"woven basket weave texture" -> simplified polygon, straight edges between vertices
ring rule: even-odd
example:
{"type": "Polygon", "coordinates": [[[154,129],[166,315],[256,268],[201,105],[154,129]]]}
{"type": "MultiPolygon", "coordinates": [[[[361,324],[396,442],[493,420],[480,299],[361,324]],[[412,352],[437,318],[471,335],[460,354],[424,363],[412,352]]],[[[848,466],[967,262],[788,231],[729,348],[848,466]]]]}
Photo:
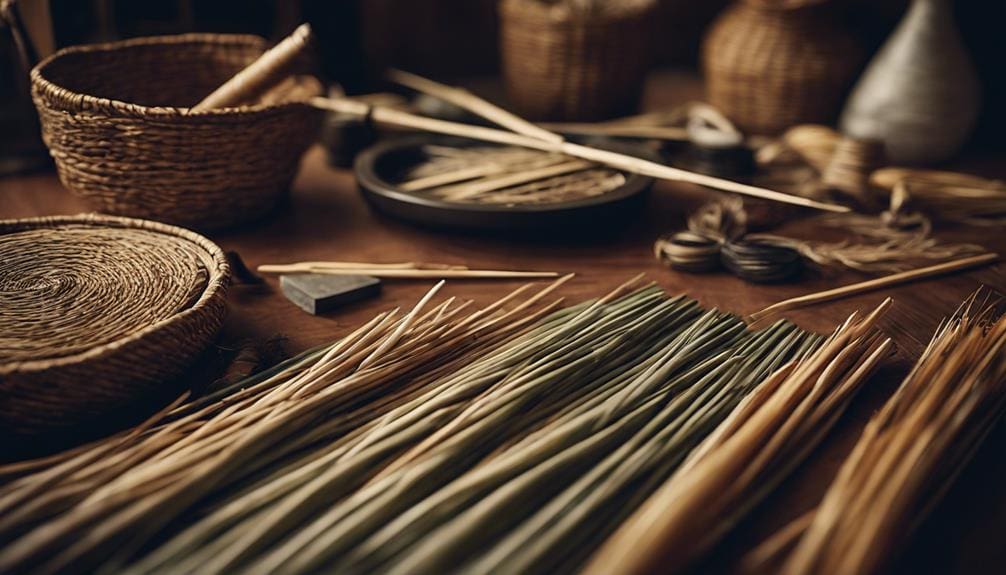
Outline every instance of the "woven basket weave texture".
{"type": "Polygon", "coordinates": [[[726,10],[710,28],[703,45],[702,58],[709,102],[721,110],[744,131],[760,134],[776,134],[798,124],[833,122],[863,60],[862,49],[853,37],[841,30],[840,25],[828,19],[822,0],[796,0],[773,2],[766,0],[741,0],[726,10]]]}
{"type": "Polygon", "coordinates": [[[650,25],[656,2],[637,2],[632,10],[583,15],[570,11],[562,11],[537,0],[503,0],[500,5],[502,66],[508,97],[517,111],[531,120],[592,121],[632,114],[637,108],[652,57],[650,25]]]}
{"type": "Polygon", "coordinates": [[[44,140],[55,160],[62,183],[100,212],[154,219],[200,229],[224,228],[262,217],[282,199],[298,167],[300,157],[315,138],[322,114],[303,102],[306,97],[321,94],[320,84],[312,78],[282,84],[283,94],[269,94],[270,103],[188,113],[189,108],[263,53],[268,44],[261,38],[243,35],[190,34],[186,35],[142,38],[105,44],[72,47],[60,51],[40,63],[31,73],[33,98],[41,118],[44,140]]]}
{"type": "Polygon", "coordinates": [[[214,339],[226,314],[225,294],[230,271],[221,248],[194,232],[151,221],[90,214],[0,221],[0,342],[0,433],[31,434],[85,422],[141,398],[146,391],[181,374],[214,339]]]}

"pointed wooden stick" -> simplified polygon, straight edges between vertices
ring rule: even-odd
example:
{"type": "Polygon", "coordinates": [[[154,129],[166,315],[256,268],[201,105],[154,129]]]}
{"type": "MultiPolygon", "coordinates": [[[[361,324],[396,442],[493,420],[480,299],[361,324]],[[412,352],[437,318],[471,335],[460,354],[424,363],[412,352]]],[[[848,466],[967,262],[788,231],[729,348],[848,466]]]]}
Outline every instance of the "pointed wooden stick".
{"type": "Polygon", "coordinates": [[[565,154],[596,162],[629,172],[666,180],[692,183],[716,189],[774,201],[834,212],[849,212],[849,207],[814,200],[705,175],[663,165],[631,156],[567,142],[556,143],[495,129],[433,119],[379,106],[373,106],[344,99],[319,98],[309,100],[312,105],[319,108],[364,117],[370,116],[376,122],[391,126],[409,128],[491,142],[565,154]]]}
{"type": "Polygon", "coordinates": [[[624,125],[610,125],[602,123],[542,123],[541,126],[547,129],[570,134],[611,136],[615,137],[649,139],[672,141],[689,141],[688,129],[682,127],[664,126],[640,126],[628,124],[624,125]]]}
{"type": "Polygon", "coordinates": [[[385,268],[331,268],[299,264],[288,264],[284,265],[262,265],[257,268],[260,273],[313,273],[329,275],[364,275],[381,278],[420,279],[444,279],[448,278],[471,279],[534,278],[552,278],[560,276],[558,272],[528,271],[447,269],[407,269],[385,268]]]}
{"type": "Polygon", "coordinates": [[[389,79],[399,84],[427,94],[453,104],[519,134],[554,143],[562,142],[562,137],[539,127],[463,89],[445,85],[417,75],[399,70],[393,69],[388,72],[389,79]]]}
{"type": "Polygon", "coordinates": [[[304,267],[338,269],[400,269],[423,270],[468,270],[468,266],[436,263],[416,262],[378,263],[362,262],[322,261],[305,261],[290,265],[304,267]]]}
{"type": "Polygon", "coordinates": [[[886,276],[793,298],[779,302],[752,314],[748,318],[752,323],[760,321],[771,315],[811,304],[834,300],[904,283],[989,264],[998,260],[998,255],[994,253],[987,253],[981,255],[964,258],[926,267],[893,274],[886,276]]]}

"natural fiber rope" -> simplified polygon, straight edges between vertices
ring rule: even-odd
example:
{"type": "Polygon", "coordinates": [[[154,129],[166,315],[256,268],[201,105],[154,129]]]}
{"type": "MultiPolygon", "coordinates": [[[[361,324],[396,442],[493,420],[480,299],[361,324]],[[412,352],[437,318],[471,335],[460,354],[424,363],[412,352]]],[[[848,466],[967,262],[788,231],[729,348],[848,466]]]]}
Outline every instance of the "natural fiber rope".
{"type": "Polygon", "coordinates": [[[934,262],[946,261],[986,252],[983,247],[975,244],[943,242],[931,237],[931,223],[927,217],[918,213],[885,212],[878,216],[847,214],[823,217],[818,220],[821,224],[845,230],[855,238],[836,242],[811,241],[765,233],[746,233],[747,216],[742,202],[736,199],[705,204],[689,218],[687,230],[659,238],[654,245],[656,258],[673,268],[692,273],[710,271],[722,266],[742,279],[757,282],[775,282],[789,279],[802,269],[801,258],[820,266],[845,268],[868,273],[896,273],[934,262]]]}
{"type": "Polygon", "coordinates": [[[954,222],[977,226],[997,226],[1006,224],[1006,183],[964,173],[899,167],[882,167],[883,153],[879,143],[845,137],[832,128],[819,125],[801,125],[790,129],[780,137],[760,147],[755,157],[763,172],[753,181],[758,185],[816,199],[827,199],[829,191],[839,191],[854,197],[862,208],[879,208],[879,204],[887,203],[887,210],[881,215],[882,221],[897,228],[903,228],[906,222],[918,222],[920,218],[954,222]]]}
{"type": "Polygon", "coordinates": [[[881,141],[844,137],[837,142],[830,160],[821,175],[821,185],[826,189],[838,190],[856,199],[862,207],[876,207],[877,201],[870,193],[869,177],[872,172],[883,165],[884,158],[883,145],[881,141]]]}
{"type": "Polygon", "coordinates": [[[228,268],[223,252],[209,240],[186,230],[154,222],[96,215],[0,221],[0,429],[23,434],[75,423],[133,400],[151,385],[160,384],[184,370],[215,336],[226,312],[225,296],[228,268]]]}

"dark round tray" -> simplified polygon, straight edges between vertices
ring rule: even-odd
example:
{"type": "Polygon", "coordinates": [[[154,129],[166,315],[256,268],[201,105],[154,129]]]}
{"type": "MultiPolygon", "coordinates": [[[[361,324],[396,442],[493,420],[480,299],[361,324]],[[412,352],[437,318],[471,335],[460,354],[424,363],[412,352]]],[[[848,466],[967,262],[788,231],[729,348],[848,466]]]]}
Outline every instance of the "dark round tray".
{"type": "MultiPolygon", "coordinates": [[[[364,198],[377,210],[393,217],[431,227],[468,230],[513,232],[528,231],[564,232],[594,226],[618,224],[637,211],[653,182],[653,178],[626,173],[626,184],[603,195],[568,202],[540,205],[488,205],[448,202],[417,193],[403,192],[395,184],[406,169],[425,159],[421,147],[429,145],[467,146],[487,144],[464,139],[423,135],[381,142],[365,150],[357,156],[355,163],[356,177],[364,198]]],[[[648,148],[613,142],[592,140],[591,145],[651,159],[654,155],[648,148]]]]}

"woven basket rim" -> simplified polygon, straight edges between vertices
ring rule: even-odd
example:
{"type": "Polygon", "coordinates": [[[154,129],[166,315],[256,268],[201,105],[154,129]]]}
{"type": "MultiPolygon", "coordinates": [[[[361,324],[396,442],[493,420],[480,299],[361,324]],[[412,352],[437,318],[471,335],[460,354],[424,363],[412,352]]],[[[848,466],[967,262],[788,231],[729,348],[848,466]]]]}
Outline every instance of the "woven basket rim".
{"type": "Polygon", "coordinates": [[[0,219],[0,235],[17,232],[6,228],[17,228],[21,231],[59,227],[65,225],[90,225],[96,227],[111,227],[139,229],[177,237],[187,241],[203,250],[211,256],[214,265],[209,269],[205,287],[197,300],[187,308],[123,337],[72,355],[54,358],[0,363],[0,378],[9,375],[43,371],[98,359],[129,343],[149,337],[163,330],[172,323],[184,320],[190,316],[199,313],[214,299],[221,296],[229,280],[229,265],[222,249],[206,237],[185,228],[148,220],[93,213],[85,213],[74,215],[45,216],[15,219],[0,219]]]}
{"type": "Polygon", "coordinates": [[[148,36],[109,42],[76,45],[60,49],[36,64],[29,73],[33,88],[47,98],[61,103],[60,108],[88,109],[92,110],[96,107],[103,109],[111,109],[129,116],[172,117],[182,116],[191,117],[211,117],[252,115],[290,108],[312,108],[307,103],[295,101],[193,111],[185,107],[163,106],[146,106],[112,98],[105,98],[79,93],[61,86],[45,76],[48,66],[69,55],[103,52],[113,52],[140,46],[170,46],[186,44],[204,45],[208,44],[253,45],[265,51],[269,42],[263,37],[247,34],[187,33],[172,35],[148,36]]]}
{"type": "Polygon", "coordinates": [[[555,10],[550,6],[537,0],[502,0],[498,6],[499,12],[509,18],[535,22],[547,25],[604,26],[617,22],[638,19],[645,16],[654,10],[658,3],[654,1],[642,6],[637,10],[630,10],[620,13],[602,13],[590,15],[571,11],[564,13],[555,10]]]}
{"type": "Polygon", "coordinates": [[[833,0],[741,0],[741,4],[754,8],[767,11],[794,11],[831,3],[833,0]]]}

